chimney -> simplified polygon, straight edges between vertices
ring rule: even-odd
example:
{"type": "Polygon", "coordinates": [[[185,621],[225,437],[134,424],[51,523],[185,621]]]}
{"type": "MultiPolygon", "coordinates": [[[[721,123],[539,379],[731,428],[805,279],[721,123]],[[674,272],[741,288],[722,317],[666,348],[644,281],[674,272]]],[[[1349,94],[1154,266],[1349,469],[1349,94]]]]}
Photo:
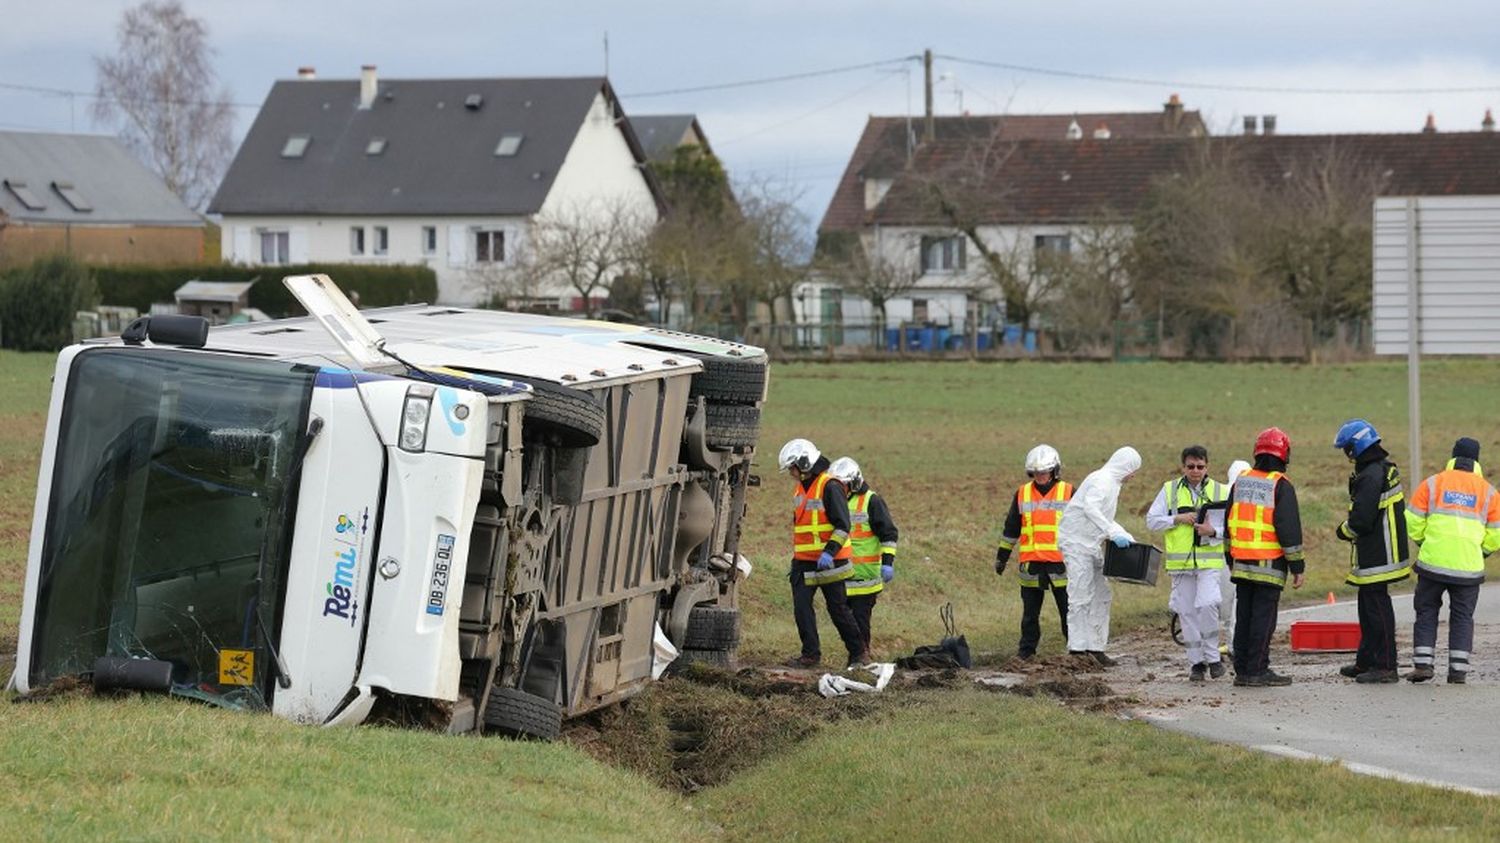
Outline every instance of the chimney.
{"type": "Polygon", "coordinates": [[[1257,125],[1257,116],[1253,115],[1245,115],[1243,118],[1243,134],[1247,136],[1253,136],[1258,134],[1257,125]]]}
{"type": "Polygon", "coordinates": [[[1261,120],[1262,126],[1262,134],[1266,136],[1270,136],[1274,134],[1276,129],[1276,115],[1267,114],[1262,116],[1261,120]]]}
{"type": "Polygon", "coordinates": [[[316,71],[314,66],[302,66],[297,69],[297,78],[300,80],[316,80],[316,71]]]}
{"type": "Polygon", "coordinates": [[[1066,139],[1071,140],[1080,140],[1083,136],[1083,131],[1076,118],[1071,121],[1066,130],[1066,139]]]}
{"type": "Polygon", "coordinates": [[[1173,92],[1164,106],[1163,119],[1163,127],[1165,131],[1175,132],[1180,125],[1184,110],[1179,94],[1173,92]]]}
{"type": "Polygon", "coordinates": [[[1496,123],[1492,113],[1491,109],[1487,108],[1484,115],[1481,125],[1481,130],[1485,132],[1493,132],[1495,128],[1496,123]]]}
{"type": "Polygon", "coordinates": [[[365,110],[371,109],[376,95],[377,85],[376,65],[363,65],[361,69],[359,108],[365,110]]]}
{"type": "Polygon", "coordinates": [[[1422,133],[1437,133],[1437,128],[1435,122],[1435,118],[1433,113],[1429,112],[1422,130],[1422,133]]]}
{"type": "Polygon", "coordinates": [[[1093,133],[1093,138],[1097,140],[1107,140],[1111,137],[1111,133],[1106,123],[1102,120],[1095,129],[1093,133]]]}

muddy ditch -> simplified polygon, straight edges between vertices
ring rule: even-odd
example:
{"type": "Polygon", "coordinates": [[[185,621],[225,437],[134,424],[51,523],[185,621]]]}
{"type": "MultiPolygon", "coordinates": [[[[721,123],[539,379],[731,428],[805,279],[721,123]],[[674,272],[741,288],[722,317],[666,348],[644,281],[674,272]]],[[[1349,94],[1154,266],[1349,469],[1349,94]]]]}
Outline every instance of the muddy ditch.
{"type": "MultiPolygon", "coordinates": [[[[993,692],[1054,699],[1065,705],[1091,712],[1116,713],[1138,702],[1135,698],[1119,696],[1100,676],[1100,671],[1064,656],[1027,662],[1007,661],[999,673],[991,669],[975,670],[898,671],[884,692],[823,699],[817,693],[818,672],[752,667],[733,672],[699,665],[656,683],[634,699],[565,723],[561,739],[589,753],[598,760],[638,772],[664,787],[688,794],[725,783],[762,760],[788,751],[831,724],[886,715],[894,710],[922,704],[930,692],[976,687],[993,692]],[[978,682],[986,676],[1006,676],[1004,685],[978,682]]],[[[850,678],[869,680],[855,672],[850,678]]]]}

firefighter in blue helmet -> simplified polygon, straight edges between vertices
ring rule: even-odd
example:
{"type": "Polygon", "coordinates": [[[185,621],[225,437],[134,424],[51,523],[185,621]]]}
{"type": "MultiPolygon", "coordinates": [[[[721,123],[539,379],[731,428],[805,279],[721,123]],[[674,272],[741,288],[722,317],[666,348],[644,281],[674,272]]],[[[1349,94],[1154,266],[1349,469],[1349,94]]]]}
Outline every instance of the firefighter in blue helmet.
{"type": "Polygon", "coordinates": [[[1398,681],[1395,619],[1388,588],[1391,583],[1406,579],[1411,573],[1402,479],[1373,425],[1364,419],[1352,419],[1339,428],[1333,443],[1355,465],[1348,482],[1350,501],[1348,516],[1336,529],[1338,539],[1351,543],[1351,560],[1346,582],[1358,587],[1358,607],[1361,637],[1355,662],[1340,669],[1340,673],[1361,683],[1393,683],[1398,681]]]}

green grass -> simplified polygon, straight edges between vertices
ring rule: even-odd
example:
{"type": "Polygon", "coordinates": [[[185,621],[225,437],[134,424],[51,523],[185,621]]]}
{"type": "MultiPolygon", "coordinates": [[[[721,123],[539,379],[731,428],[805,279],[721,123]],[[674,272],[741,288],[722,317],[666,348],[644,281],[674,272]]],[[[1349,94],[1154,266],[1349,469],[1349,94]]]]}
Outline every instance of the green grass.
{"type": "MultiPolygon", "coordinates": [[[[1014,651],[1021,607],[1013,568],[1000,580],[991,568],[1000,526],[1011,496],[1025,478],[1021,463],[1027,450],[1044,440],[1061,450],[1066,477],[1077,483],[1121,445],[1131,444],[1143,454],[1143,468],[1123,490],[1117,519],[1140,540],[1160,540],[1146,531],[1143,515],[1162,482],[1176,475],[1181,447],[1197,443],[1210,448],[1210,472],[1221,480],[1231,460],[1248,457],[1256,433],[1274,424],[1287,431],[1293,443],[1290,471],[1301,503],[1309,568],[1308,583],[1285,599],[1319,600],[1330,590],[1349,600],[1355,591],[1341,583],[1348,566],[1348,547],[1332,536],[1347,507],[1348,462],[1330,444],[1345,419],[1362,415],[1378,426],[1404,472],[1408,472],[1405,362],[1322,366],[1197,364],[1056,364],[1006,363],[791,364],[774,367],[758,462],[764,485],[753,493],[744,551],[757,564],[745,597],[747,653],[767,659],[795,655],[797,643],[787,584],[790,480],[776,472],[775,453],[789,437],[810,437],[830,458],[851,454],[889,504],[901,532],[897,579],[875,609],[876,651],[894,655],[942,636],[936,607],[953,599],[961,627],[977,650],[1014,651]]],[[[1423,425],[1426,474],[1438,469],[1458,435],[1477,436],[1491,460],[1500,461],[1500,444],[1491,397],[1500,393],[1500,364],[1489,360],[1433,361],[1423,365],[1423,425]]],[[[1166,624],[1166,577],[1156,589],[1114,584],[1114,630],[1166,624]]],[[[1050,607],[1044,611],[1043,653],[1062,649],[1050,607]]],[[[835,657],[841,647],[824,619],[824,653],[835,657]]]]}
{"type": "MultiPolygon", "coordinates": [[[[820,726],[727,783],[687,799],[570,748],[382,729],[324,730],[168,700],[73,699],[7,707],[0,726],[0,826],[6,838],[143,839],[213,836],[354,839],[764,839],[768,838],[1145,840],[1230,839],[1488,839],[1500,803],[1352,775],[1338,768],[1266,757],[1046,703],[975,691],[906,692],[863,720],[814,717],[828,702],[794,698],[820,726]]],[[[774,371],[760,462],[765,485],[753,493],[744,549],[758,565],[744,595],[746,655],[783,657],[797,646],[786,585],[789,484],[774,472],[774,453],[787,437],[808,435],[831,455],[853,454],[891,505],[903,532],[900,575],[876,611],[877,647],[891,654],[938,638],[937,605],[951,599],[976,650],[1006,651],[1014,647],[1019,607],[1013,573],[997,581],[990,568],[998,525],[1027,449],[1045,439],[1058,447],[1075,482],[1126,442],[1141,450],[1146,465],[1121,502],[1121,523],[1145,537],[1140,512],[1172,471],[1183,443],[1209,445],[1216,477],[1266,424],[1283,425],[1294,439],[1292,474],[1304,504],[1312,573],[1309,600],[1339,586],[1348,557],[1330,535],[1342,511],[1347,463],[1327,444],[1344,418],[1365,414],[1382,429],[1405,467],[1405,373],[1399,364],[1320,366],[906,364],[780,365],[774,371]]],[[[0,670],[7,670],[14,641],[52,356],[0,354],[0,596],[0,670]]],[[[1500,366],[1488,361],[1430,363],[1424,371],[1427,455],[1433,465],[1457,435],[1475,435],[1498,462],[1500,445],[1486,402],[1500,388],[1500,366]]],[[[1167,591],[1118,586],[1116,629],[1163,622],[1167,591]]],[[[1048,608],[1043,650],[1060,647],[1048,608]]],[[[746,703],[743,717],[775,718],[774,710],[746,703]]]]}

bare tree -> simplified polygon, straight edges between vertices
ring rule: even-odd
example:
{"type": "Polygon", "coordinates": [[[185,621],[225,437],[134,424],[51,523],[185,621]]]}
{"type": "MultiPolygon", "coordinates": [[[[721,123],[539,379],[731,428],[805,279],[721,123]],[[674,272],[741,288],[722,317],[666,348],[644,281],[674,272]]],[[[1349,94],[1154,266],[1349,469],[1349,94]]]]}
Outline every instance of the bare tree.
{"type": "Polygon", "coordinates": [[[883,339],[887,316],[886,309],[889,302],[904,295],[915,287],[922,276],[916,234],[896,234],[894,247],[878,235],[870,248],[855,247],[841,250],[837,255],[826,255],[821,268],[837,281],[842,289],[870,302],[875,322],[875,336],[883,339]]]}
{"type": "Polygon", "coordinates": [[[1130,289],[1126,268],[1131,239],[1129,228],[1107,214],[1101,214],[1096,222],[1074,228],[1071,234],[1071,249],[1066,253],[1042,253],[1037,256],[1035,271],[1049,274],[1055,294],[1038,304],[1061,350],[1106,351],[1113,338],[1115,324],[1124,314],[1130,301],[1130,289]]]}
{"type": "Polygon", "coordinates": [[[596,314],[596,301],[616,277],[636,270],[643,250],[641,244],[648,235],[650,221],[642,211],[621,198],[574,204],[541,214],[534,219],[525,245],[520,249],[500,277],[514,289],[523,286],[533,289],[545,286],[552,289],[563,288],[579,296],[588,315],[596,314]]]}
{"type": "Polygon", "coordinates": [[[170,190],[195,210],[205,207],[233,153],[232,130],[234,120],[229,90],[218,83],[205,23],[187,14],[179,0],[148,0],[126,11],[118,27],[115,55],[95,57],[97,79],[93,115],[100,122],[119,125],[123,143],[160,175],[170,190]]]}
{"type": "Polygon", "coordinates": [[[785,303],[786,313],[791,313],[793,292],[807,277],[813,249],[812,226],[807,216],[797,205],[797,195],[782,185],[765,180],[742,183],[737,189],[743,213],[742,233],[747,264],[738,279],[747,298],[767,305],[773,322],[776,318],[778,303],[785,303]]]}

